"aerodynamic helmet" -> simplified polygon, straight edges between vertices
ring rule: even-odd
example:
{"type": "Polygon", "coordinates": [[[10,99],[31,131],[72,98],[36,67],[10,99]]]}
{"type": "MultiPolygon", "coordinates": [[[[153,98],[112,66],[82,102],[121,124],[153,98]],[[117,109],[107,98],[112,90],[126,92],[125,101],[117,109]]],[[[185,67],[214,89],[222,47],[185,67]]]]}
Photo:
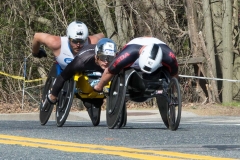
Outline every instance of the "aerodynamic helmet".
{"type": "Polygon", "coordinates": [[[160,46],[156,44],[151,44],[146,46],[145,45],[145,49],[144,47],[142,51],[141,51],[139,59],[139,66],[142,71],[149,74],[155,71],[160,67],[163,65],[161,64],[162,58],[162,50],[160,46]]]}
{"type": "Polygon", "coordinates": [[[115,58],[117,51],[117,47],[116,43],[112,40],[108,38],[104,38],[100,39],[96,45],[95,49],[95,53],[97,57],[98,58],[103,61],[107,61],[110,62],[115,58]]]}
{"type": "Polygon", "coordinates": [[[75,40],[76,39],[85,41],[88,37],[89,35],[87,26],[82,22],[80,21],[74,21],[70,23],[67,28],[67,37],[75,40]]]}

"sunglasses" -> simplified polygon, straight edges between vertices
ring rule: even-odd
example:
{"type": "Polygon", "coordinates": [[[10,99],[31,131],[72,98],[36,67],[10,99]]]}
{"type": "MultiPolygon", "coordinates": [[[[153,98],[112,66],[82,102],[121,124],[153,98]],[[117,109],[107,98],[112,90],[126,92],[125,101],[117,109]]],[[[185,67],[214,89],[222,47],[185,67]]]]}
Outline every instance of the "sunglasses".
{"type": "Polygon", "coordinates": [[[98,55],[98,57],[101,61],[105,62],[105,61],[109,62],[113,61],[115,57],[114,56],[104,55],[98,55]]]}
{"type": "Polygon", "coordinates": [[[70,39],[72,43],[76,44],[80,43],[78,44],[84,44],[85,42],[85,40],[79,39],[70,39]]]}

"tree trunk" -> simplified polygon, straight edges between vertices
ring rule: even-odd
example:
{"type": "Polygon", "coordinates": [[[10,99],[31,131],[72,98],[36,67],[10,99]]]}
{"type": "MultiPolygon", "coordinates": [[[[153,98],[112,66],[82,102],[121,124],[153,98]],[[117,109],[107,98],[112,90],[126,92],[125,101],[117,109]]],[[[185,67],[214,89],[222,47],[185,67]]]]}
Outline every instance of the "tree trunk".
{"type": "MultiPolygon", "coordinates": [[[[212,14],[213,28],[213,32],[215,47],[214,45],[215,50],[216,58],[215,56],[216,64],[216,74],[217,78],[223,78],[222,73],[222,61],[223,57],[222,52],[222,1],[219,1],[211,0],[211,10],[212,14]]],[[[222,81],[218,81],[218,90],[222,90],[222,81]]],[[[219,96],[222,101],[221,96],[222,98],[222,92],[221,93],[220,91],[219,96]]]]}
{"type": "MultiPolygon", "coordinates": [[[[102,19],[105,29],[106,33],[107,33],[107,37],[110,37],[115,31],[116,33],[113,21],[109,10],[107,4],[106,0],[95,0],[97,4],[98,11],[102,19]]],[[[112,40],[116,42],[118,45],[118,39],[117,35],[114,35],[112,38],[112,40]]]]}
{"type": "MultiPolygon", "coordinates": [[[[208,58],[209,63],[207,63],[208,68],[207,72],[207,76],[209,77],[216,78],[216,64],[215,57],[214,42],[213,38],[212,17],[210,8],[210,4],[209,0],[204,0],[203,3],[204,22],[205,41],[206,43],[207,52],[205,53],[209,59],[208,58]]],[[[208,100],[211,102],[216,102],[220,103],[219,97],[218,94],[217,84],[215,80],[209,80],[209,86],[211,86],[212,87],[207,88],[213,90],[210,92],[214,95],[210,96],[213,98],[208,100]]]]}
{"type": "Polygon", "coordinates": [[[122,2],[117,0],[116,3],[115,13],[117,25],[118,33],[118,39],[119,41],[118,45],[121,46],[125,45],[129,40],[129,35],[133,35],[133,29],[131,25],[128,25],[131,24],[131,22],[128,24],[128,20],[126,20],[129,19],[129,21],[131,21],[131,18],[128,17],[128,18],[127,17],[127,14],[123,6],[122,7],[122,2]]]}
{"type": "MultiPolygon", "coordinates": [[[[160,27],[162,28],[158,31],[160,32],[159,35],[162,40],[166,42],[167,42],[167,36],[169,36],[169,26],[166,21],[167,19],[167,15],[164,7],[165,3],[164,5],[164,0],[154,0],[157,8],[156,8],[158,11],[159,17],[158,22],[159,20],[158,24],[159,22],[159,27],[160,27]]],[[[167,44],[174,50],[175,50],[174,48],[174,44],[167,44]]]]}
{"type": "MultiPolygon", "coordinates": [[[[189,36],[190,39],[192,56],[194,57],[203,56],[201,51],[200,48],[200,43],[198,35],[198,30],[197,17],[196,10],[195,6],[194,1],[192,1],[186,0],[185,2],[186,6],[186,10],[188,22],[188,26],[189,36]]],[[[205,93],[202,88],[200,84],[200,81],[202,80],[197,79],[196,81],[197,85],[196,87],[196,91],[198,94],[200,98],[201,96],[201,101],[202,101],[206,100],[206,96],[205,93]]],[[[205,72],[202,66],[200,64],[195,66],[195,75],[201,76],[199,74],[199,70],[201,70],[201,71],[204,76],[205,72]]]]}
{"type": "MultiPolygon", "coordinates": [[[[232,79],[233,77],[233,59],[232,40],[232,1],[228,0],[223,0],[223,22],[222,26],[223,44],[223,64],[222,62],[223,77],[227,79],[232,79]]],[[[232,102],[233,95],[232,92],[232,82],[227,81],[223,81],[223,103],[228,103],[232,102]]]]}
{"type": "MultiPolygon", "coordinates": [[[[240,58],[239,54],[240,50],[239,46],[240,44],[239,35],[240,37],[239,31],[240,33],[239,26],[239,20],[240,16],[238,2],[240,0],[234,0],[233,5],[233,34],[234,38],[233,41],[234,59],[233,77],[233,79],[238,80],[240,80],[240,58]]],[[[237,100],[240,100],[240,92],[239,94],[240,87],[240,83],[238,82],[234,83],[233,84],[233,98],[237,100]]]]}

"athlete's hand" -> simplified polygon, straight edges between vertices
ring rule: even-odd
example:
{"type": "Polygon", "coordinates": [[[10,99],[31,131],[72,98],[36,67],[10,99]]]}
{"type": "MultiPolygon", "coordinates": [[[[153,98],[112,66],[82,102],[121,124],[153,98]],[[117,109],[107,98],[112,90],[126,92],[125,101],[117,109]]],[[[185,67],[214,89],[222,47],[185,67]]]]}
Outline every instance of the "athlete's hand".
{"type": "Polygon", "coordinates": [[[98,85],[95,85],[93,88],[94,91],[97,92],[103,92],[103,89],[98,87],[98,85]]]}
{"type": "Polygon", "coordinates": [[[36,54],[32,53],[33,56],[38,58],[47,57],[46,51],[42,48],[40,48],[38,54],[36,54]]]}

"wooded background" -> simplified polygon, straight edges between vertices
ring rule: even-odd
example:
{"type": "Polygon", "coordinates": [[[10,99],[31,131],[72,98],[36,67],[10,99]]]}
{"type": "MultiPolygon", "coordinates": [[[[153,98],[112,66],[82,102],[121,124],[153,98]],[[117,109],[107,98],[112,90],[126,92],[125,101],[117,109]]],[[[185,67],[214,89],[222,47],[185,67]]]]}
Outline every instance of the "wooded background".
{"type": "MultiPolygon", "coordinates": [[[[119,45],[119,49],[130,40],[136,37],[143,36],[153,36],[158,38],[167,43],[173,50],[176,53],[180,69],[179,75],[203,76],[211,78],[218,78],[240,80],[239,29],[240,16],[239,12],[240,0],[136,0],[96,0],[0,0],[0,8],[0,103],[17,103],[21,104],[23,99],[25,105],[38,106],[42,87],[45,80],[37,81],[30,81],[32,80],[45,77],[54,60],[53,55],[46,47],[48,58],[37,59],[31,56],[31,44],[33,36],[35,32],[45,32],[56,35],[62,36],[66,35],[66,28],[69,23],[75,20],[79,20],[83,22],[88,26],[90,34],[102,32],[108,37],[116,32],[112,39],[119,45]],[[24,76],[26,81],[21,78],[24,76]]],[[[239,92],[240,86],[239,82],[208,80],[181,77],[180,80],[184,102],[211,103],[229,103],[240,100],[240,96],[239,92]]]]}

